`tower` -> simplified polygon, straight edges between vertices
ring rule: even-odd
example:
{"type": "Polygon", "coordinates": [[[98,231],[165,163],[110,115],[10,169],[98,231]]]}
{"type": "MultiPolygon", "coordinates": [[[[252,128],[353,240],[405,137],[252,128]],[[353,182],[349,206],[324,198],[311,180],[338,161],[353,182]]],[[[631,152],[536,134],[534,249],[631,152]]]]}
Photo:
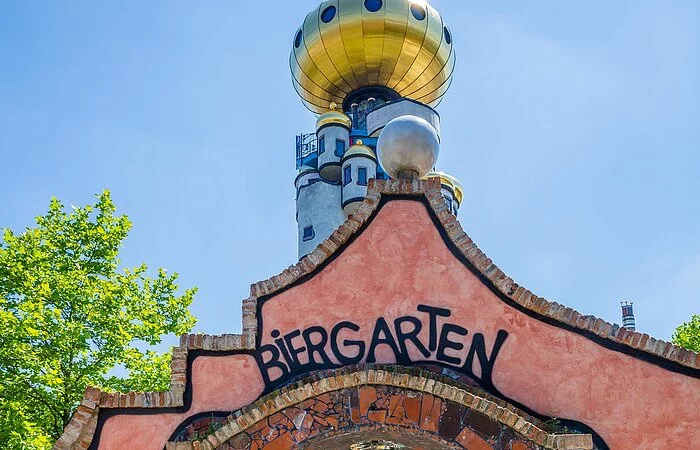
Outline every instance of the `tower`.
{"type": "MultiPolygon", "coordinates": [[[[423,1],[403,0],[327,0],[310,12],[294,36],[290,58],[292,82],[304,105],[317,116],[315,133],[298,134],[296,141],[296,167],[299,173],[295,181],[300,258],[311,252],[354,212],[366,195],[368,182],[370,178],[386,179],[391,178],[378,155],[377,145],[382,132],[394,120],[408,115],[422,121],[411,129],[420,130],[427,126],[440,144],[440,117],[434,109],[440,102],[450,86],[455,65],[455,55],[451,32],[435,9],[423,1]]],[[[463,198],[463,188],[455,178],[443,173],[431,173],[427,175],[440,177],[449,210],[456,215],[463,198]]],[[[398,150],[397,157],[405,157],[398,150]]]]}
{"type": "Polygon", "coordinates": [[[633,310],[633,302],[621,302],[622,314],[622,323],[623,327],[631,331],[635,331],[636,329],[635,318],[633,310]]]}
{"type": "Polygon", "coordinates": [[[463,196],[464,194],[462,184],[455,178],[445,173],[439,172],[430,172],[426,178],[439,177],[441,181],[442,193],[445,198],[448,208],[453,214],[457,215],[460,206],[463,200],[463,196]]]}
{"type": "Polygon", "coordinates": [[[353,214],[366,195],[368,179],[375,178],[377,173],[377,158],[373,151],[368,147],[364,145],[363,141],[358,139],[355,144],[343,155],[342,162],[342,203],[343,211],[348,215],[353,214]]]}
{"type": "Polygon", "coordinates": [[[183,335],[173,352],[170,391],[113,394],[90,386],[54,448],[173,450],[296,450],[302,448],[335,450],[462,449],[517,450],[700,448],[700,421],[694,404],[700,404],[700,360],[697,353],[627,329],[635,327],[631,303],[622,303],[624,329],[544,299],[505,275],[469,236],[454,216],[464,200],[462,184],[448,174],[434,171],[440,148],[439,118],[433,109],[448,84],[436,84],[453,56],[449,31],[423,0],[338,0],[321,3],[295,37],[294,47],[308,52],[294,77],[313,79],[312,93],[300,91],[303,101],[318,115],[315,132],[297,137],[297,210],[300,256],[314,252],[270,279],[254,283],[242,304],[242,334],[183,335]],[[361,204],[371,177],[401,180],[376,180],[372,200],[361,204]],[[345,74],[343,90],[337,91],[330,84],[334,70],[345,74]],[[334,94],[326,108],[314,104],[321,89],[334,94]],[[424,89],[435,89],[417,98],[404,89],[424,89]],[[451,49],[447,57],[439,55],[444,42],[451,49]],[[447,63],[430,73],[432,62],[447,63]],[[320,242],[335,230],[330,241],[320,242]]]}

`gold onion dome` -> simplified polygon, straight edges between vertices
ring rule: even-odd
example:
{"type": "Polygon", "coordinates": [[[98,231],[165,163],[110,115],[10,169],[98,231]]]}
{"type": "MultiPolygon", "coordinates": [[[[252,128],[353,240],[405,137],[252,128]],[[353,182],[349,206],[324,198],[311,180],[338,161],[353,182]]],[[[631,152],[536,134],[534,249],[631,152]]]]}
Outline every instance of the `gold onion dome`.
{"type": "Polygon", "coordinates": [[[347,159],[352,156],[364,156],[368,157],[376,162],[377,159],[373,151],[368,146],[364,145],[362,140],[357,140],[355,144],[348,149],[343,156],[343,160],[347,159]]]}
{"type": "Polygon", "coordinates": [[[439,177],[441,181],[441,184],[447,186],[454,192],[455,198],[459,204],[461,204],[464,196],[464,191],[463,186],[460,181],[456,178],[448,174],[441,172],[429,172],[423,179],[434,178],[439,177]]]}
{"type": "Polygon", "coordinates": [[[345,111],[349,110],[347,102],[349,95],[364,88],[380,88],[392,93],[398,98],[410,98],[435,108],[449,88],[455,64],[451,33],[436,10],[423,0],[325,0],[308,15],[295,36],[290,57],[290,64],[294,86],[307,108],[318,114],[328,111],[330,103],[343,104],[345,111]]]}
{"type": "Polygon", "coordinates": [[[352,120],[345,114],[341,112],[336,110],[337,106],[335,103],[330,103],[330,111],[327,112],[319,116],[316,123],[316,129],[318,130],[327,125],[336,124],[342,125],[349,130],[352,128],[352,120]]]}

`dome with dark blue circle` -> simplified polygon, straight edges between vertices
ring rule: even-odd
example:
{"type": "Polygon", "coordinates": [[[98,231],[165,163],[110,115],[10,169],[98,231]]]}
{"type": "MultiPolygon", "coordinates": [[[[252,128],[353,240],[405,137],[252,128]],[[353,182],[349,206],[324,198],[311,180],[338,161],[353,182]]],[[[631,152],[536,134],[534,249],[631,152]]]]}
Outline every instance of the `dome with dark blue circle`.
{"type": "Polygon", "coordinates": [[[364,4],[366,9],[371,12],[375,12],[379,11],[382,7],[383,5],[383,1],[381,0],[365,0],[364,4]]]}
{"type": "Polygon", "coordinates": [[[450,86],[456,59],[451,35],[439,13],[424,0],[325,0],[307,15],[290,56],[290,64],[295,88],[308,108],[319,115],[327,111],[331,103],[343,105],[344,111],[355,101],[356,94],[371,90],[374,98],[378,92],[388,99],[409,98],[432,107],[438,105],[450,86]]]}

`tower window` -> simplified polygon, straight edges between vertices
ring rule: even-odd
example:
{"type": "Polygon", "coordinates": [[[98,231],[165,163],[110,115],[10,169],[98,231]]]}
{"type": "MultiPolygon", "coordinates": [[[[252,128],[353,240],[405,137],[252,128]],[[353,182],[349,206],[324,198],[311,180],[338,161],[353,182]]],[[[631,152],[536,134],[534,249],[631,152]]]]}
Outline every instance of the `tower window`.
{"type": "Polygon", "coordinates": [[[410,10],[412,14],[415,19],[421,21],[425,19],[426,17],[426,13],[425,9],[421,6],[417,4],[412,4],[410,8],[410,10]]]}
{"type": "Polygon", "coordinates": [[[302,42],[303,34],[301,28],[297,33],[295,37],[295,41],[294,42],[295,48],[299,48],[302,42]]]}
{"type": "Polygon", "coordinates": [[[303,233],[303,241],[305,242],[314,239],[315,235],[314,231],[313,226],[309,226],[304,228],[303,233]]]}
{"type": "Polygon", "coordinates": [[[451,212],[453,212],[453,203],[451,198],[447,197],[445,198],[448,209],[451,212]]]}
{"type": "Polygon", "coordinates": [[[363,186],[367,186],[367,168],[363,167],[359,167],[358,170],[358,179],[357,184],[363,186]]]}
{"type": "Polygon", "coordinates": [[[452,41],[452,37],[450,32],[447,27],[444,27],[444,34],[445,40],[448,45],[451,45],[452,41]]]}
{"type": "Polygon", "coordinates": [[[318,140],[318,154],[320,155],[324,153],[325,151],[325,136],[321,136],[318,140]]]}
{"type": "Polygon", "coordinates": [[[367,10],[371,12],[375,12],[379,11],[382,7],[383,5],[383,1],[381,0],[365,0],[364,4],[367,10]]]}
{"type": "Polygon", "coordinates": [[[349,164],[348,166],[344,167],[343,172],[343,186],[345,186],[349,184],[352,180],[351,176],[352,168],[349,164]]]}
{"type": "Polygon", "coordinates": [[[345,151],[346,143],[344,140],[340,139],[336,139],[336,141],[335,156],[339,157],[343,156],[345,151]]]}
{"type": "Polygon", "coordinates": [[[321,18],[324,23],[328,23],[333,20],[336,14],[336,7],[334,6],[328,6],[321,14],[321,18]]]}

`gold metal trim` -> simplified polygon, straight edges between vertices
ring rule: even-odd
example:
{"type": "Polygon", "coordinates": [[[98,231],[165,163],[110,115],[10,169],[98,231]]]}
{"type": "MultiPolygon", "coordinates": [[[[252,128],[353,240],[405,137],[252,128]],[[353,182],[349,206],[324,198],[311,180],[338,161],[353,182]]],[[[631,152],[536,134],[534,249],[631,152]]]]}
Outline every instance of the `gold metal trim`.
{"type": "Polygon", "coordinates": [[[346,115],[340,111],[335,110],[337,106],[334,102],[330,106],[330,111],[327,112],[318,117],[316,124],[316,129],[319,130],[323,127],[327,125],[334,124],[338,124],[350,129],[352,128],[352,120],[346,115]]]}
{"type": "Polygon", "coordinates": [[[454,193],[456,199],[461,206],[464,195],[464,190],[463,186],[459,180],[453,176],[446,173],[440,172],[429,172],[423,179],[439,177],[441,181],[441,184],[451,188],[454,193]]]}
{"type": "Polygon", "coordinates": [[[351,146],[342,157],[342,161],[344,161],[348,158],[352,156],[360,155],[365,156],[371,159],[376,162],[377,158],[374,153],[370,148],[363,144],[361,140],[358,140],[355,145],[351,146]]]}

